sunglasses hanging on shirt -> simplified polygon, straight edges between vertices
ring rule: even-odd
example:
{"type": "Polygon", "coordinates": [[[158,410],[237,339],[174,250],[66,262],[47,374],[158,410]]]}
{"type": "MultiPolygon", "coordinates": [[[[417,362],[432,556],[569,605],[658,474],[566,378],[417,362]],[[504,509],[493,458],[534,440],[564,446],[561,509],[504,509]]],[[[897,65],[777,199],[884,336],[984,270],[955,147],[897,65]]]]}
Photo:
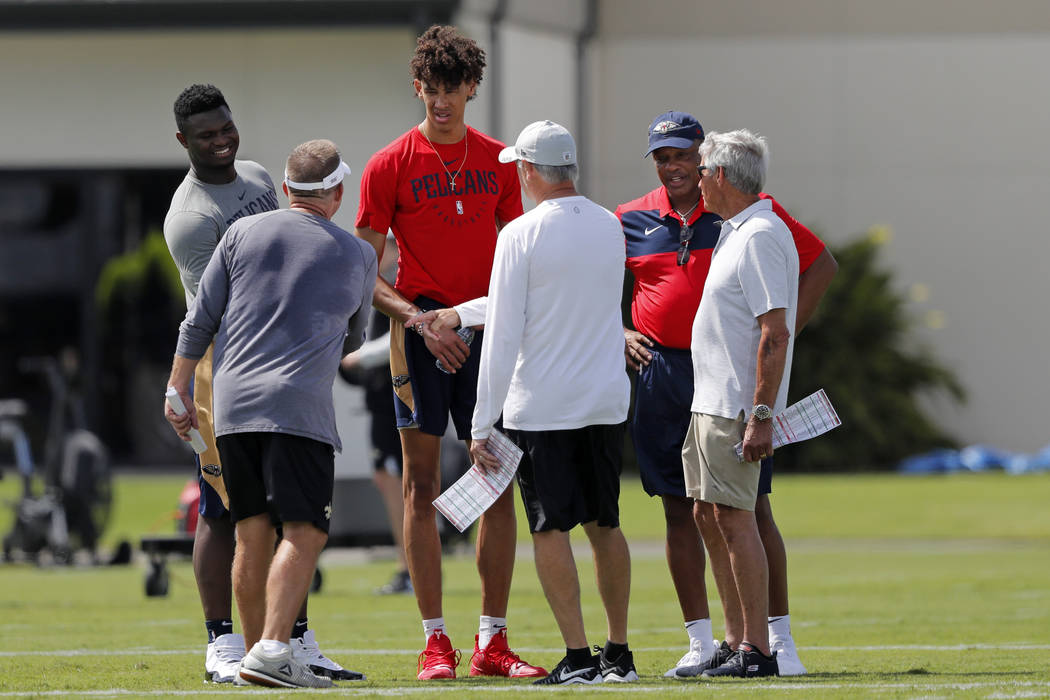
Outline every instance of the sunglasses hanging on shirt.
{"type": "Polygon", "coordinates": [[[677,264],[682,267],[687,263],[690,257],[690,253],[689,244],[693,234],[692,228],[686,224],[682,224],[680,231],[680,246],[677,252],[677,264]]]}
{"type": "Polygon", "coordinates": [[[688,222],[689,218],[695,210],[699,204],[699,198],[690,209],[683,213],[672,207],[673,212],[681,219],[681,225],[679,238],[680,246],[677,252],[677,266],[684,266],[688,261],[690,257],[689,243],[694,232],[688,222]]]}

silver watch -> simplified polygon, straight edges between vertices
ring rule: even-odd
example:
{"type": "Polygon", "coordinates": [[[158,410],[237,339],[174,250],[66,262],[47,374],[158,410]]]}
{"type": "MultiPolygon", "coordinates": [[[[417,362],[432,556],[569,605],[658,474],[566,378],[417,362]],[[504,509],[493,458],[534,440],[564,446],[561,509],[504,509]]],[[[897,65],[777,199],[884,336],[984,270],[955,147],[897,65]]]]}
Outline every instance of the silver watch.
{"type": "Polygon", "coordinates": [[[758,404],[753,407],[752,412],[752,416],[755,420],[762,421],[766,421],[771,419],[773,415],[771,408],[767,405],[763,404],[758,404]]]}

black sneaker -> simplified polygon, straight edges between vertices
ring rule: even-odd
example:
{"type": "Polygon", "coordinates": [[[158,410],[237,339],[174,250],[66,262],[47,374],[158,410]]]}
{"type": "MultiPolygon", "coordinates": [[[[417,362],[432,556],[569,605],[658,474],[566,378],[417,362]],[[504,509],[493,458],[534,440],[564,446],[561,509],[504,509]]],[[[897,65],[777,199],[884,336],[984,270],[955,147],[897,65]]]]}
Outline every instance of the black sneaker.
{"type": "Polygon", "coordinates": [[[706,670],[700,675],[705,678],[724,677],[751,678],[779,676],[779,671],[775,655],[766,656],[756,650],[749,643],[741,643],[737,651],[724,663],[716,668],[706,670]]]}
{"type": "Polygon", "coordinates": [[[705,671],[719,667],[727,661],[735,653],[724,640],[715,652],[713,656],[700,664],[688,666],[682,666],[675,669],[674,677],[681,679],[688,678],[694,678],[701,675],[705,671]]]}
{"type": "Polygon", "coordinates": [[[596,654],[592,659],[592,664],[581,668],[574,668],[570,663],[567,657],[563,658],[549,674],[533,683],[537,685],[597,684],[603,681],[599,665],[599,658],[596,654]]]}
{"type": "Polygon", "coordinates": [[[633,653],[628,650],[624,652],[614,661],[607,659],[603,648],[595,646],[595,650],[599,652],[598,657],[602,682],[631,682],[639,680],[633,661],[633,653]]]}

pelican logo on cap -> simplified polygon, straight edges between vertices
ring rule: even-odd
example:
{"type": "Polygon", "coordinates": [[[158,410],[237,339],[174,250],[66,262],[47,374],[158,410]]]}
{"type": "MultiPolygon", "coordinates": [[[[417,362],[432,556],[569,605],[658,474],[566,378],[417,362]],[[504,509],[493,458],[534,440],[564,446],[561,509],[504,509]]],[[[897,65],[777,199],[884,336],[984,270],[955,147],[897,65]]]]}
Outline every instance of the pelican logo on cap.
{"type": "Polygon", "coordinates": [[[682,125],[673,121],[662,121],[652,127],[651,131],[654,133],[664,134],[682,128],[682,125]]]}
{"type": "Polygon", "coordinates": [[[645,152],[645,157],[657,149],[662,147],[683,148],[690,148],[695,141],[702,141],[704,137],[703,130],[696,118],[689,113],[676,111],[667,111],[654,118],[648,130],[649,149],[645,152]]]}

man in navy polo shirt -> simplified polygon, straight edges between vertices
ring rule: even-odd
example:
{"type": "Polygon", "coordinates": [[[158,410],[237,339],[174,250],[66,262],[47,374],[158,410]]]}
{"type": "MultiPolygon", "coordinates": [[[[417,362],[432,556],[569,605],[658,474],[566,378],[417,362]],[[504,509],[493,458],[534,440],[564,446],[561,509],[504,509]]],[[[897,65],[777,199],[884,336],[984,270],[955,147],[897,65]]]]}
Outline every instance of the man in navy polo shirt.
{"type": "MultiPolygon", "coordinates": [[[[693,516],[693,500],[686,496],[681,455],[693,397],[693,374],[690,352],[691,329],[720,231],[720,216],[706,210],[699,187],[699,147],[704,137],[702,127],[693,115],[672,110],[657,116],[649,126],[647,156],[652,155],[661,186],[639,198],[620,205],[615,211],[623,226],[627,249],[627,269],[633,274],[632,329],[625,329],[627,365],[639,372],[632,433],[643,485],[648,495],[661,497],[666,521],[666,555],[690,639],[690,649],[665,676],[691,678],[724,662],[742,639],[743,623],[727,605],[726,637],[720,648],[714,644],[704,576],[703,542],[708,544],[713,574],[723,600],[734,600],[735,590],[727,554],[714,522],[701,523],[701,533],[693,516]]],[[[771,649],[778,652],[781,676],[805,674],[789,631],[785,546],[772,516],[768,495],[771,491],[772,459],[763,460],[756,514],[769,565],[769,629],[771,649]]],[[[822,242],[774,201],[773,210],[790,228],[799,252],[800,275],[796,332],[808,321],[837,269],[837,264],[822,242]]]]}

